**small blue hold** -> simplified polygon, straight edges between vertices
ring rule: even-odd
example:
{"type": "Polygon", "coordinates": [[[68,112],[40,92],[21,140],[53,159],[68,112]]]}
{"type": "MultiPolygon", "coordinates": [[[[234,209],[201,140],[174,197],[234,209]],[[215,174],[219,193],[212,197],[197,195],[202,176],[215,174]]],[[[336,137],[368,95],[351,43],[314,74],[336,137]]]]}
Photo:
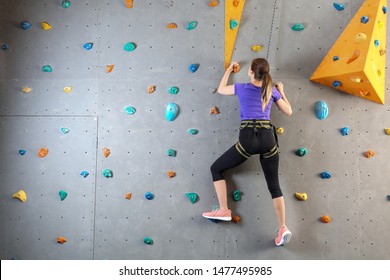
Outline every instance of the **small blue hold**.
{"type": "Polygon", "coordinates": [[[331,174],[327,171],[325,171],[320,174],[320,175],[322,179],[327,179],[331,178],[331,174]]]}
{"type": "Polygon", "coordinates": [[[349,128],[348,127],[344,127],[340,129],[340,131],[343,136],[347,136],[349,133],[349,128]]]}
{"type": "Polygon", "coordinates": [[[70,129],[66,128],[61,128],[61,131],[65,134],[69,133],[70,129]]]}
{"type": "Polygon", "coordinates": [[[339,59],[339,57],[338,56],[334,56],[333,59],[333,61],[338,61],[339,59]]]}
{"type": "Polygon", "coordinates": [[[85,178],[89,175],[89,172],[85,171],[83,171],[79,174],[85,178]]]}
{"type": "Polygon", "coordinates": [[[9,48],[10,47],[6,44],[3,44],[2,46],[2,50],[8,50],[9,48]]]}
{"type": "Polygon", "coordinates": [[[342,85],[342,82],[341,81],[337,81],[337,80],[333,82],[332,85],[332,86],[336,88],[342,85]]]}
{"type": "Polygon", "coordinates": [[[344,9],[344,5],[340,3],[333,3],[334,8],[339,11],[345,10],[344,9]]]}
{"type": "Polygon", "coordinates": [[[375,47],[378,47],[380,45],[380,41],[379,40],[375,40],[374,43],[375,47]]]}
{"type": "Polygon", "coordinates": [[[199,67],[199,64],[192,64],[189,66],[189,70],[193,73],[197,71],[199,67]]]}
{"type": "Polygon", "coordinates": [[[388,7],[384,6],[382,8],[383,13],[386,14],[387,12],[387,8],[388,7]]]}
{"type": "Polygon", "coordinates": [[[19,150],[19,154],[21,155],[25,155],[26,154],[26,150],[19,150]]]}
{"type": "Polygon", "coordinates": [[[367,16],[362,16],[360,20],[361,22],[365,24],[368,23],[369,19],[367,16]]]}
{"type": "Polygon", "coordinates": [[[21,23],[21,27],[25,30],[29,29],[31,27],[31,23],[30,23],[26,21],[22,21],[21,23]]]}
{"type": "Polygon", "coordinates": [[[154,195],[152,193],[148,192],[145,194],[145,198],[148,200],[152,200],[154,197],[154,195]]]}
{"type": "Polygon", "coordinates": [[[85,43],[83,47],[87,50],[91,50],[93,46],[93,43],[85,43]]]}

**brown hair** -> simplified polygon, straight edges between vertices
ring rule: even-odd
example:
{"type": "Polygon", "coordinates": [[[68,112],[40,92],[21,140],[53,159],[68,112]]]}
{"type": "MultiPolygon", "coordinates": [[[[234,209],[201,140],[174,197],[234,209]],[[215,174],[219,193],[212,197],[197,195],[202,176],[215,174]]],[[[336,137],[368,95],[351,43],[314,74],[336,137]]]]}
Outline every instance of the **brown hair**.
{"type": "Polygon", "coordinates": [[[265,109],[269,103],[272,95],[272,79],[269,73],[269,65],[268,61],[264,58],[257,58],[253,60],[251,65],[251,69],[254,73],[254,78],[259,81],[262,81],[262,92],[261,96],[262,102],[262,109],[264,113],[265,109]]]}

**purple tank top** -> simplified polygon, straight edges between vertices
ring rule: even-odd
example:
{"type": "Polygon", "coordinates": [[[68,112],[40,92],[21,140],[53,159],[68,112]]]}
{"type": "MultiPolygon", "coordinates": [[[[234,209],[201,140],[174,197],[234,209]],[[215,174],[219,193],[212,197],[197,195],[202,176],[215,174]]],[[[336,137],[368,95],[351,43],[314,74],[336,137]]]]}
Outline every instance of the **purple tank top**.
{"type": "Polygon", "coordinates": [[[272,96],[269,103],[266,108],[264,113],[262,110],[262,103],[261,96],[262,88],[255,86],[251,83],[235,83],[234,86],[234,91],[238,98],[240,106],[240,116],[241,120],[251,120],[255,119],[259,120],[270,120],[270,115],[272,103],[278,101],[282,96],[274,86],[272,92],[272,96]]]}

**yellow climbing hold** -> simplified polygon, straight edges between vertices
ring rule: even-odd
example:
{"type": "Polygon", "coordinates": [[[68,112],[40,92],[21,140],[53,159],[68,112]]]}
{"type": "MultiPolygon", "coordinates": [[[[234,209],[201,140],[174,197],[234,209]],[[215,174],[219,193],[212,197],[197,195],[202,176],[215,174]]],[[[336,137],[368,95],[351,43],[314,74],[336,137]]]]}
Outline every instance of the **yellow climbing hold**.
{"type": "Polygon", "coordinates": [[[15,198],[19,199],[22,202],[26,202],[27,198],[27,196],[24,190],[19,190],[18,192],[14,193],[12,197],[15,198]]]}
{"type": "Polygon", "coordinates": [[[260,52],[263,48],[263,46],[261,45],[253,45],[251,48],[252,50],[256,52],[260,52]]]}
{"type": "Polygon", "coordinates": [[[64,92],[68,94],[72,91],[73,88],[70,86],[65,86],[64,88],[64,92]]]}
{"type": "Polygon", "coordinates": [[[278,129],[277,127],[277,132],[278,134],[282,134],[284,132],[284,128],[283,127],[279,127],[278,129]]]}
{"type": "Polygon", "coordinates": [[[390,128],[385,128],[384,130],[387,135],[390,135],[390,128]]]}
{"type": "Polygon", "coordinates": [[[49,23],[45,22],[42,22],[41,24],[43,29],[46,30],[48,30],[52,28],[49,23]]]}
{"type": "Polygon", "coordinates": [[[22,90],[24,93],[30,93],[32,90],[32,88],[27,87],[23,87],[22,90]]]}
{"type": "Polygon", "coordinates": [[[350,80],[355,83],[361,83],[362,81],[363,80],[359,77],[351,77],[350,80]]]}
{"type": "Polygon", "coordinates": [[[308,197],[306,193],[296,193],[294,194],[297,199],[302,201],[306,201],[308,197]]]}

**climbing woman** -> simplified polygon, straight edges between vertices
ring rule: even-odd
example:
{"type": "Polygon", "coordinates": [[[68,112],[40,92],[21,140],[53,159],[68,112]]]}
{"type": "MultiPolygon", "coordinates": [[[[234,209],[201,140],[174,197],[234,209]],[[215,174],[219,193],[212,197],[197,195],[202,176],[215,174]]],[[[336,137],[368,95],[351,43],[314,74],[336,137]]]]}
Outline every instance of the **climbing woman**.
{"type": "Polygon", "coordinates": [[[240,106],[240,115],[241,121],[239,137],[239,141],[215,161],[210,168],[220,208],[210,212],[203,213],[203,217],[216,220],[231,221],[231,210],[228,209],[227,200],[227,191],[226,182],[222,172],[239,165],[246,161],[250,156],[259,154],[260,161],[278,220],[279,226],[275,243],[278,246],[286,244],[290,239],[292,235],[288,229],[285,222],[285,207],[283,195],[279,185],[278,172],[279,158],[277,138],[274,127],[270,121],[270,113],[273,102],[277,105],[282,112],[289,116],[292,114],[292,108],[284,92],[283,84],[279,82],[273,88],[272,83],[272,79],[269,73],[269,64],[267,60],[263,58],[258,58],[253,60],[247,74],[250,78],[250,83],[237,83],[233,85],[227,85],[229,77],[234,68],[240,65],[236,62],[232,62],[226,71],[219,85],[218,92],[224,95],[237,95],[240,106]]]}

